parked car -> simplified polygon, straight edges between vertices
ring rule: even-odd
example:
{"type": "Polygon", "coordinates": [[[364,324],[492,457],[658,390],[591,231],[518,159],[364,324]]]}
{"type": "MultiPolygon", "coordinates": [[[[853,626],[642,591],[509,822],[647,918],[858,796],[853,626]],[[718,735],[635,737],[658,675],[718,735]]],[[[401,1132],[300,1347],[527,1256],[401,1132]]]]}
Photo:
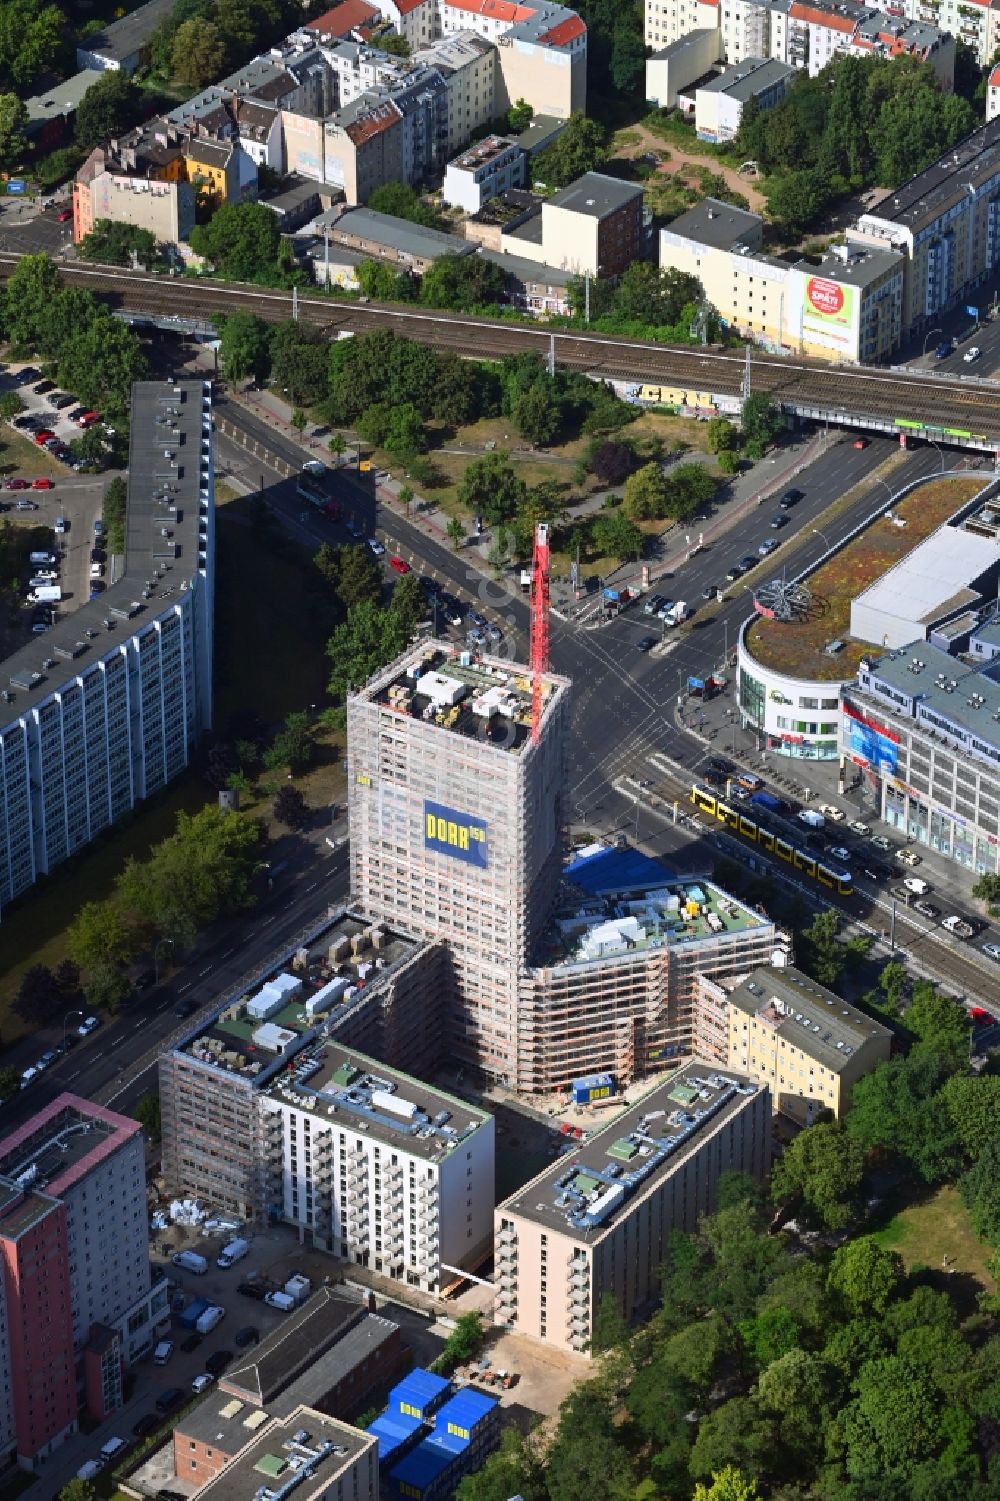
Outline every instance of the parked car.
{"type": "Polygon", "coordinates": [[[260,1337],[260,1332],[256,1326],[246,1326],[237,1331],[234,1337],[234,1343],[238,1348],[242,1349],[259,1343],[260,1337]]]}
{"type": "Polygon", "coordinates": [[[205,1372],[195,1377],[191,1384],[191,1389],[193,1393],[198,1394],[202,1393],[214,1384],[215,1378],[211,1373],[205,1372]]]}
{"type": "Polygon", "coordinates": [[[191,1353],[197,1349],[203,1342],[204,1336],[195,1330],[182,1341],[179,1348],[186,1353],[191,1353]]]}
{"type": "Polygon", "coordinates": [[[40,378],[41,372],[37,368],[28,366],[23,369],[14,376],[15,384],[19,386],[25,386],[40,378]]]}
{"type": "Polygon", "coordinates": [[[49,379],[44,379],[32,385],[32,390],[37,394],[44,395],[55,389],[55,383],[49,379]]]}
{"type": "Polygon", "coordinates": [[[158,1415],[150,1413],[142,1416],[133,1427],[133,1435],[137,1438],[143,1438],[160,1426],[161,1419],[158,1415]]]}
{"type": "Polygon", "coordinates": [[[100,413],[92,410],[86,410],[76,420],[78,426],[85,429],[100,421],[100,413]]]}
{"type": "Polygon", "coordinates": [[[53,407],[59,410],[64,410],[65,408],[74,404],[75,398],[65,393],[61,393],[51,398],[50,403],[53,407]]]}
{"type": "Polygon", "coordinates": [[[990,943],[982,945],[982,952],[995,960],[1000,961],[1000,944],[990,943]]]}
{"type": "Polygon", "coordinates": [[[155,1405],[157,1411],[165,1416],[184,1403],[185,1397],[184,1391],[177,1386],[164,1390],[156,1400],[155,1405]]]}
{"type": "Polygon", "coordinates": [[[93,525],[93,529],[95,538],[100,539],[105,535],[105,526],[101,518],[95,518],[93,525]]]}
{"type": "Polygon", "coordinates": [[[219,1377],[232,1360],[233,1356],[232,1352],[225,1349],[215,1351],[205,1360],[206,1371],[215,1377],[219,1377]]]}
{"type": "Polygon", "coordinates": [[[390,568],[398,574],[405,575],[411,571],[410,566],[401,556],[393,555],[390,559],[390,568]]]}
{"type": "Polygon", "coordinates": [[[386,549],[382,543],[375,537],[368,537],[366,544],[371,552],[376,556],[380,556],[384,555],[386,549]]]}
{"type": "Polygon", "coordinates": [[[38,510],[38,505],[36,501],[25,499],[21,499],[17,501],[15,509],[22,512],[32,512],[38,510]]]}
{"type": "Polygon", "coordinates": [[[889,839],[882,835],[873,835],[871,841],[872,845],[876,848],[886,853],[892,851],[892,845],[889,839]]]}
{"type": "Polygon", "coordinates": [[[701,596],[703,600],[708,601],[714,600],[718,594],[717,586],[713,584],[705,586],[702,590],[701,596]]]}
{"type": "Polygon", "coordinates": [[[36,433],[34,440],[37,446],[44,446],[47,441],[55,437],[55,434],[50,430],[43,427],[40,431],[36,433]]]}
{"type": "Polygon", "coordinates": [[[264,1301],[268,1290],[264,1285],[252,1282],[243,1282],[238,1284],[237,1291],[241,1294],[256,1301],[264,1301]]]}
{"type": "Polygon", "coordinates": [[[73,216],[72,209],[63,209],[56,216],[58,223],[65,223],[71,220],[73,216]]]}
{"type": "Polygon", "coordinates": [[[940,908],[930,902],[921,899],[913,902],[912,906],[915,911],[930,919],[937,919],[940,915],[940,908]]]}

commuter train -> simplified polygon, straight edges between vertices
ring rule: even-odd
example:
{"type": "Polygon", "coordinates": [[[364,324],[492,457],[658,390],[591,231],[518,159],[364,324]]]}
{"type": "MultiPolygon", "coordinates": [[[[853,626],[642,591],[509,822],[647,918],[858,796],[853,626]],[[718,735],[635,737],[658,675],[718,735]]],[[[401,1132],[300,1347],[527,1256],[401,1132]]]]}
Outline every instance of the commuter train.
{"type": "Polygon", "coordinates": [[[695,808],[716,818],[728,828],[762,847],[766,851],[804,875],[842,896],[850,896],[855,892],[851,873],[833,869],[823,863],[814,852],[802,847],[759,822],[748,812],[738,805],[731,805],[708,787],[693,785],[689,797],[695,808]]]}

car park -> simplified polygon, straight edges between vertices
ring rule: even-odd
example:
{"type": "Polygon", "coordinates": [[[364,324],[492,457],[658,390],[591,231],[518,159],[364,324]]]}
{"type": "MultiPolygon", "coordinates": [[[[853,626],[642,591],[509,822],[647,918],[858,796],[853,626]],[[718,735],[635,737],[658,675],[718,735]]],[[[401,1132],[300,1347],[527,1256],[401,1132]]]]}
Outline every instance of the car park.
{"type": "Polygon", "coordinates": [[[819,805],[818,811],[826,818],[834,822],[841,822],[845,820],[846,815],[838,808],[833,805],[823,803],[819,805]]]}
{"type": "Polygon", "coordinates": [[[790,509],[804,497],[804,493],[800,489],[792,488],[783,494],[779,502],[779,508],[784,511],[790,509]]]}
{"type": "Polygon", "coordinates": [[[410,566],[401,556],[395,555],[390,558],[389,567],[398,574],[405,575],[411,571],[410,566]]]}
{"type": "Polygon", "coordinates": [[[977,346],[972,346],[964,354],[963,359],[965,363],[972,363],[979,359],[981,354],[981,349],[977,346]]]}
{"type": "Polygon", "coordinates": [[[637,650],[644,653],[650,651],[652,647],[656,644],[656,637],[647,635],[642,637],[637,641],[636,646],[637,650]]]}
{"type": "Polygon", "coordinates": [[[930,919],[937,919],[940,915],[940,908],[928,901],[921,899],[913,902],[912,906],[915,911],[930,919]]]}

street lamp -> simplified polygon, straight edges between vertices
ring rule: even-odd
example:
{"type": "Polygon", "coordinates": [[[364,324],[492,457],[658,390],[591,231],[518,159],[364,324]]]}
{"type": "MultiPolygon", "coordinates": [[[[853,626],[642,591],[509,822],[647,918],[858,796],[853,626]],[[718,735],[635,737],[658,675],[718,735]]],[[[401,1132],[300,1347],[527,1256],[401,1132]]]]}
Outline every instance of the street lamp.
{"type": "Polygon", "coordinates": [[[928,343],[930,339],[937,335],[943,334],[944,330],[939,327],[928,332],[925,338],[922,353],[922,358],[926,355],[928,343]]]}
{"type": "Polygon", "coordinates": [[[154,961],[154,984],[158,984],[159,976],[159,960],[160,950],[165,946],[174,947],[174,940],[168,936],[159,939],[155,945],[153,953],[154,961]]]}
{"type": "Polygon", "coordinates": [[[819,529],[814,527],[810,529],[813,534],[820,536],[826,550],[830,551],[830,545],[825,533],[819,529]]]}
{"type": "Polygon", "coordinates": [[[69,1019],[76,1017],[83,1019],[85,1014],[78,1008],[67,1013],[64,1018],[64,1026],[62,1051],[64,1055],[67,1050],[67,1031],[69,1019]]]}

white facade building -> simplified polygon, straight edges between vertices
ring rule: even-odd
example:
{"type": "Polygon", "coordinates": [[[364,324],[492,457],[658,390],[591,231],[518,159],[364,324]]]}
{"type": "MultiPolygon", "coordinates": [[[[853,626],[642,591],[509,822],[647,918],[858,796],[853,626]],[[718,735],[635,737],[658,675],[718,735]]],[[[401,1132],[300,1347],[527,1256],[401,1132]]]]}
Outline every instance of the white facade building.
{"type": "Polygon", "coordinates": [[[487,201],[503,193],[525,185],[527,157],[515,140],[501,136],[490,136],[472,145],[447,165],[443,188],[444,203],[458,205],[471,215],[479,212],[487,201]]]}
{"type": "Polygon", "coordinates": [[[5,661],[9,687],[0,694],[0,904],[5,905],[182,771],[211,721],[214,555],[214,492],[210,385],[199,381],[136,383],[133,395],[125,554],[112,560],[110,587],[5,661]]]}
{"type": "Polygon", "coordinates": [[[307,1050],[260,1098],[259,1109],[270,1213],[299,1229],[301,1241],[433,1293],[453,1279],[449,1267],[474,1267],[491,1252],[494,1193],[494,1124],[491,1116],[356,1051],[328,1041],[307,1050]]]}

